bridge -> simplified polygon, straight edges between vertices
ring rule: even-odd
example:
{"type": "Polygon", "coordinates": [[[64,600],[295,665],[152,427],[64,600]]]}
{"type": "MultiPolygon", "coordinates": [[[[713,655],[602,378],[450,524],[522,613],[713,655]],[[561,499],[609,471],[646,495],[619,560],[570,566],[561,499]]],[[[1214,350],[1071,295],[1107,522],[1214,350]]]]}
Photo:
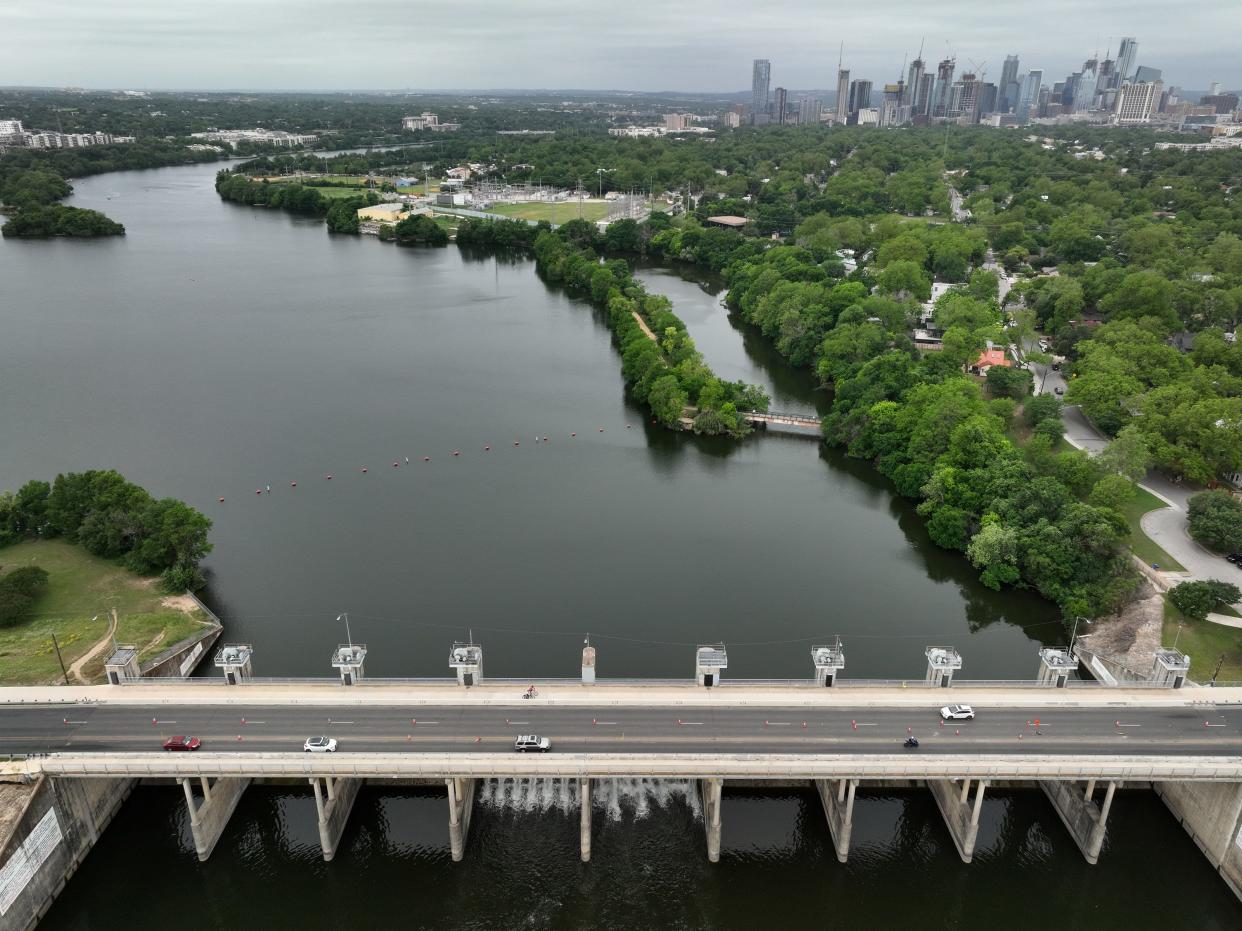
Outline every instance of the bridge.
{"type": "Polygon", "coordinates": [[[223,678],[152,681],[121,676],[108,686],[0,689],[0,770],[36,786],[11,840],[0,847],[0,888],[14,850],[25,850],[40,825],[56,824],[63,834],[69,873],[123,799],[140,781],[176,781],[182,786],[198,858],[208,860],[246,788],[255,780],[305,781],[316,802],[323,857],[333,859],[359,789],[367,783],[442,785],[448,802],[448,846],[455,861],[464,858],[476,791],[548,782],[579,808],[581,859],[591,859],[593,793],[611,779],[648,778],[684,781],[702,814],[706,857],[719,860],[724,829],[723,792],[729,781],[813,788],[819,796],[838,860],[848,860],[856,794],[870,786],[924,786],[932,794],[963,862],[972,860],[983,800],[991,786],[1028,786],[1042,790],[1089,864],[1100,854],[1116,789],[1128,786],[1156,790],[1236,894],[1242,895],[1242,688],[1205,688],[1186,680],[1187,657],[1157,657],[1151,680],[1112,686],[1072,678],[1069,651],[1042,650],[1037,678],[1014,682],[953,681],[962,659],[952,648],[928,647],[925,679],[886,683],[841,679],[845,653],[838,644],[813,648],[814,679],[723,683],[728,658],[722,644],[698,648],[694,681],[594,680],[594,649],[584,649],[582,678],[539,682],[483,679],[481,647],[457,643],[449,654],[457,679],[379,680],[362,676],[366,649],[352,643],[332,655],[340,679],[266,680],[251,676],[249,646],[228,644],[215,656],[223,678]],[[551,753],[514,753],[514,736],[533,733],[552,738],[551,753]],[[304,753],[304,738],[322,733],[339,740],[338,753],[304,753]],[[185,734],[203,740],[197,752],[163,752],[166,737],[185,734]],[[944,720],[939,708],[959,703],[973,706],[975,720],[944,720]],[[918,737],[919,749],[903,748],[906,736],[918,737]]]}
{"type": "Polygon", "coordinates": [[[819,438],[821,434],[821,421],[820,417],[803,414],[778,412],[752,411],[740,412],[745,420],[755,426],[785,428],[800,434],[807,430],[814,431],[814,437],[819,438]]]}

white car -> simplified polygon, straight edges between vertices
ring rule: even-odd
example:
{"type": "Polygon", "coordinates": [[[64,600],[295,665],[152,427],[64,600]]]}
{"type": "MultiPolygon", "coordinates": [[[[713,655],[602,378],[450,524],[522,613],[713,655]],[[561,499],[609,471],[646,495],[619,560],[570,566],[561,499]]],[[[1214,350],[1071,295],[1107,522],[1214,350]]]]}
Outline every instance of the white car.
{"type": "Polygon", "coordinates": [[[967,705],[951,705],[940,708],[940,717],[945,720],[974,720],[975,714],[971,706],[967,705]]]}
{"type": "Polygon", "coordinates": [[[335,752],[337,749],[337,739],[322,736],[307,738],[304,744],[304,752],[335,752]]]}
{"type": "Polygon", "coordinates": [[[549,738],[532,735],[521,735],[516,738],[515,743],[515,751],[520,752],[548,752],[551,748],[551,742],[549,738]]]}

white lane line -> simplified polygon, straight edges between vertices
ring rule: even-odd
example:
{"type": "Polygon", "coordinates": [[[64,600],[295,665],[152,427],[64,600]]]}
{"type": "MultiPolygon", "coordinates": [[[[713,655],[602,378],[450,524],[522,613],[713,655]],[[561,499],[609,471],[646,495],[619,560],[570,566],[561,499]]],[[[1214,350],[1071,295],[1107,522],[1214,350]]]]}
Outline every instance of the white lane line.
{"type": "Polygon", "coordinates": [[[1115,725],[1118,727],[1141,727],[1141,724],[1133,723],[1121,723],[1119,722],[1115,725]]]}
{"type": "Polygon", "coordinates": [[[512,726],[529,726],[529,721],[511,721],[506,718],[506,724],[512,726]]]}
{"type": "Polygon", "coordinates": [[[414,721],[411,726],[439,726],[440,722],[436,721],[414,721]]]}
{"type": "Polygon", "coordinates": [[[765,721],[763,726],[792,726],[791,722],[773,722],[765,721]]]}
{"type": "Polygon", "coordinates": [[[267,721],[259,721],[247,720],[242,723],[249,725],[265,725],[267,721]]]}
{"type": "Polygon", "coordinates": [[[703,726],[704,722],[686,721],[679,721],[679,724],[683,726],[703,726]]]}
{"type": "Polygon", "coordinates": [[[356,722],[350,721],[333,720],[329,717],[328,722],[331,725],[352,725],[356,722]]]}
{"type": "Polygon", "coordinates": [[[610,721],[597,721],[593,719],[593,725],[602,726],[616,726],[618,722],[610,721]]]}

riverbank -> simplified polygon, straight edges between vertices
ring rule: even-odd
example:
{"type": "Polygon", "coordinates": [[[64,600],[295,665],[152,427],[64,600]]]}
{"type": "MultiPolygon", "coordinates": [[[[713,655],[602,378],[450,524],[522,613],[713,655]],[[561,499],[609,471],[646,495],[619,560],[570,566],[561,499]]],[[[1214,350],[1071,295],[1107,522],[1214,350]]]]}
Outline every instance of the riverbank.
{"type": "Polygon", "coordinates": [[[62,659],[66,670],[96,651],[82,666],[81,675],[89,682],[103,681],[103,665],[113,641],[137,646],[141,662],[155,656],[161,651],[212,626],[209,616],[190,598],[159,593],[158,579],[137,576],[64,540],[56,539],[19,543],[0,549],[0,574],[20,566],[35,565],[48,571],[47,590],[35,601],[31,618],[14,626],[0,629],[0,683],[9,686],[63,682],[62,659]],[[117,615],[116,632],[110,632],[112,611],[117,615]]]}

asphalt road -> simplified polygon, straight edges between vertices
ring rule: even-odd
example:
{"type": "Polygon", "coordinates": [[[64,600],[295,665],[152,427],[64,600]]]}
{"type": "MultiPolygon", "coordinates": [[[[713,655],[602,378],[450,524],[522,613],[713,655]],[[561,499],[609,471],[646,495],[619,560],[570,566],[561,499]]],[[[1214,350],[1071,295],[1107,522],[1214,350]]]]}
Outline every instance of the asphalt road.
{"type": "Polygon", "coordinates": [[[399,705],[377,706],[168,705],[140,706],[66,704],[0,708],[0,754],[67,752],[151,752],[171,735],[200,736],[203,749],[218,752],[300,752],[306,736],[335,736],[341,752],[496,752],[510,746],[517,734],[538,734],[552,739],[554,750],[596,753],[773,753],[790,754],[909,753],[900,744],[910,732],[920,739],[922,753],[1104,754],[1174,756],[1242,756],[1242,708],[1180,707],[1081,708],[1032,705],[1026,708],[978,709],[976,721],[940,721],[937,709],[883,708],[651,708],[533,706],[516,708],[399,705]]]}

